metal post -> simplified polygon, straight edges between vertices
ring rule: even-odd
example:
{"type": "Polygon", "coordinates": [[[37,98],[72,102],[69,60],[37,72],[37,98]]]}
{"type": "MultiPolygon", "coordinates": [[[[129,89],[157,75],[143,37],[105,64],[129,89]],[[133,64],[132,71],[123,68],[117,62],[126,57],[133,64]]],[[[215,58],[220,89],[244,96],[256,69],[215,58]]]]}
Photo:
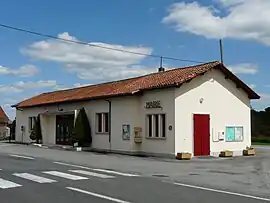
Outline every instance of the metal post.
{"type": "Polygon", "coordinates": [[[223,49],[222,40],[221,38],[219,42],[220,46],[220,53],[221,63],[223,63],[223,49]]]}

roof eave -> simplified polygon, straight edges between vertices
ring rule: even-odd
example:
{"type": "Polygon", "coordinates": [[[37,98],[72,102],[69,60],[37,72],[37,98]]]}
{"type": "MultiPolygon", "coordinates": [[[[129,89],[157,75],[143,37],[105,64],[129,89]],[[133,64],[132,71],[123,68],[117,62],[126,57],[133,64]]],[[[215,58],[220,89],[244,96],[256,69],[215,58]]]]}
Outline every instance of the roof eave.
{"type": "Polygon", "coordinates": [[[43,103],[31,105],[13,105],[17,108],[22,108],[20,109],[26,108],[37,107],[49,105],[54,105],[67,103],[78,102],[88,101],[92,100],[103,99],[116,97],[125,96],[129,96],[134,95],[142,92],[140,90],[129,93],[124,93],[115,95],[101,96],[89,98],[76,99],[63,101],[59,101],[48,103],[43,103]]]}
{"type": "Polygon", "coordinates": [[[227,68],[226,68],[224,64],[220,64],[213,68],[217,68],[221,70],[226,76],[234,82],[239,85],[239,87],[243,89],[248,95],[248,98],[251,99],[260,99],[261,97],[252,89],[247,85],[239,78],[234,74],[227,68]]]}

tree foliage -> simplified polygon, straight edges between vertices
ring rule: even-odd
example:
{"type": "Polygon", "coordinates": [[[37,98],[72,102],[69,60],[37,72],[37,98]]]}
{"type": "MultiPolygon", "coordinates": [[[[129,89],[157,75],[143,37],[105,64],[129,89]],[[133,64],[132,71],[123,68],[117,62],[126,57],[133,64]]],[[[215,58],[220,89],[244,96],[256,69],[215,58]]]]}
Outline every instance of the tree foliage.
{"type": "Polygon", "coordinates": [[[252,136],[254,138],[270,138],[270,106],[263,111],[261,111],[251,110],[251,114],[252,136]]]}
{"type": "Polygon", "coordinates": [[[8,126],[10,129],[10,138],[9,136],[10,140],[15,140],[15,136],[16,126],[16,116],[15,119],[11,122],[13,123],[8,124],[8,126]]]}
{"type": "Polygon", "coordinates": [[[31,140],[35,140],[38,144],[42,139],[41,125],[40,122],[40,115],[38,115],[35,122],[33,129],[30,134],[30,138],[31,140]]]}
{"type": "Polygon", "coordinates": [[[79,112],[75,121],[75,124],[74,129],[72,135],[72,142],[74,143],[78,143],[79,146],[86,146],[91,145],[92,141],[91,129],[87,115],[84,108],[82,108],[79,112]]]}

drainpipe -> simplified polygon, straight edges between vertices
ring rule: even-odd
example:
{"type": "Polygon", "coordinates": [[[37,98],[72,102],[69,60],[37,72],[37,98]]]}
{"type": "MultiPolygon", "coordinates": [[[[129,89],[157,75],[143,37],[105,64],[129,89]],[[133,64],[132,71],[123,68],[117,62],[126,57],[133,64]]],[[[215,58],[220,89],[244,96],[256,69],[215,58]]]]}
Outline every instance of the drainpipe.
{"type": "Polygon", "coordinates": [[[109,106],[109,113],[108,111],[109,116],[108,121],[109,119],[109,149],[111,153],[111,101],[109,100],[105,100],[108,102],[109,106]]]}

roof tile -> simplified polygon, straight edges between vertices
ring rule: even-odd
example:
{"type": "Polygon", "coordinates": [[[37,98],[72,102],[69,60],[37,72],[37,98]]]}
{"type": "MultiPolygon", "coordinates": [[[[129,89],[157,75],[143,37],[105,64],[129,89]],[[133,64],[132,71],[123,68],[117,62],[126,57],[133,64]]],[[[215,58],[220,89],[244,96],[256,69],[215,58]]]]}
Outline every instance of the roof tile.
{"type": "Polygon", "coordinates": [[[211,62],[199,65],[186,67],[182,68],[172,69],[167,71],[154,73],[142,76],[116,81],[93,85],[76,88],[45,93],[39,95],[23,101],[13,106],[20,107],[28,107],[49,104],[60,103],[70,101],[78,101],[83,100],[94,99],[104,97],[108,97],[124,95],[130,95],[136,92],[145,90],[149,89],[170,87],[180,85],[185,82],[194,78],[201,74],[205,73],[213,68],[220,68],[224,73],[229,75],[235,82],[239,83],[242,88],[246,91],[251,99],[258,99],[259,97],[255,92],[246,85],[238,78],[229,71],[224,65],[217,61],[213,61],[215,62],[211,62]]]}
{"type": "Polygon", "coordinates": [[[4,111],[0,105],[0,122],[8,122],[9,120],[9,119],[5,112],[4,111]]]}

